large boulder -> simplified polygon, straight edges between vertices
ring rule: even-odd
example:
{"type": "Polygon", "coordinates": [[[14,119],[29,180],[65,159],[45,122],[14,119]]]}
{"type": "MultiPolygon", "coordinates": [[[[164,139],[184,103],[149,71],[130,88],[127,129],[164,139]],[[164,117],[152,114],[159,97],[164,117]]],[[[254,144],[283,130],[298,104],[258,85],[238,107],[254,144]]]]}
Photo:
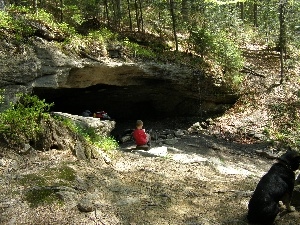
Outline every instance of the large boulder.
{"type": "MultiPolygon", "coordinates": [[[[79,159],[85,160],[102,158],[107,162],[109,162],[109,159],[103,151],[87,142],[83,137],[76,133],[69,127],[64,125],[62,121],[51,117],[42,122],[42,131],[37,137],[37,138],[30,143],[34,149],[42,151],[46,151],[54,149],[64,151],[71,151],[79,159]]],[[[87,127],[95,130],[98,135],[104,136],[108,136],[115,125],[115,121],[101,121],[96,118],[86,118],[74,115],[63,113],[58,112],[53,114],[60,117],[67,118],[75,122],[78,126],[87,127]]]]}

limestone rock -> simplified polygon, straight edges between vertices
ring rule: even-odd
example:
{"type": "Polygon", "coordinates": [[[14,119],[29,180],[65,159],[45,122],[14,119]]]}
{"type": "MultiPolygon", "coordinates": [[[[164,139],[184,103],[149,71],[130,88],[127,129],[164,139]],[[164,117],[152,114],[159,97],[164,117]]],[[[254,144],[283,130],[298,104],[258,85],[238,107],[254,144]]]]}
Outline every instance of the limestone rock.
{"type": "Polygon", "coordinates": [[[100,60],[95,60],[68,52],[62,52],[55,42],[51,42],[39,37],[31,37],[27,44],[20,47],[0,39],[1,52],[0,57],[1,72],[0,77],[0,85],[5,91],[5,104],[1,105],[0,111],[8,106],[10,102],[14,102],[16,93],[33,93],[46,100],[50,103],[55,102],[54,111],[70,112],[74,115],[76,110],[84,110],[87,106],[104,109],[116,117],[128,118],[129,116],[136,117],[147,114],[154,116],[174,115],[179,116],[199,115],[223,112],[235,102],[238,96],[216,81],[202,72],[187,66],[170,63],[166,64],[153,61],[135,62],[126,62],[123,58],[113,59],[104,58],[100,60]],[[133,111],[138,105],[141,110],[133,111]]]}

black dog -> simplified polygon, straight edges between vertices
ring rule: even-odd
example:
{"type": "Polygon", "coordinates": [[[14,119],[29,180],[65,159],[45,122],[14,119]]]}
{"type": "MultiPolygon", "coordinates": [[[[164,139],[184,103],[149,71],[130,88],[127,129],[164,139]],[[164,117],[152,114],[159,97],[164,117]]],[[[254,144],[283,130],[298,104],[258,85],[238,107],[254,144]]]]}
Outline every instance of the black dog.
{"type": "Polygon", "coordinates": [[[300,160],[300,155],[298,152],[290,150],[278,158],[278,162],[273,165],[267,173],[262,177],[257,186],[252,197],[249,202],[248,209],[248,213],[247,217],[250,223],[254,223],[266,225],[272,225],[276,217],[280,210],[279,205],[279,201],[282,201],[288,211],[294,211],[295,209],[290,204],[295,182],[295,176],[294,171],[299,168],[300,160]]]}

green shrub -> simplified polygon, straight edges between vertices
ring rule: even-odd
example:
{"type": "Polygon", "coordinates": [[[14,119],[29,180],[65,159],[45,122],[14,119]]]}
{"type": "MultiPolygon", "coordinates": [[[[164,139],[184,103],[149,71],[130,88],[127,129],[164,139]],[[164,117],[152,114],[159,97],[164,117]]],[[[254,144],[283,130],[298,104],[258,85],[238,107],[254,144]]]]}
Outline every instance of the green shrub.
{"type": "MultiPolygon", "coordinates": [[[[83,127],[78,125],[71,120],[69,119],[63,119],[63,124],[64,124],[69,127],[72,131],[83,137],[91,144],[105,151],[109,151],[118,148],[118,143],[114,138],[101,135],[97,134],[95,131],[95,129],[88,127],[83,127]]],[[[62,117],[58,117],[59,119],[62,117]]]]}
{"type": "Polygon", "coordinates": [[[192,30],[191,30],[189,39],[189,43],[190,43],[193,50],[203,58],[205,56],[212,52],[214,48],[213,43],[214,36],[208,31],[205,29],[201,28],[197,28],[192,30]]]}
{"type": "Polygon", "coordinates": [[[11,25],[13,21],[10,15],[5,11],[0,11],[0,28],[8,29],[11,28],[11,25]]]}
{"type": "Polygon", "coordinates": [[[0,114],[0,132],[3,136],[10,144],[15,145],[20,145],[28,142],[35,139],[36,135],[41,131],[41,120],[46,118],[50,115],[46,112],[48,112],[50,108],[53,104],[49,104],[45,103],[45,100],[40,100],[37,96],[33,96],[25,94],[21,94],[17,96],[19,100],[15,103],[11,103],[10,107],[1,113],[0,114]]]}
{"type": "MultiPolygon", "coordinates": [[[[13,33],[16,40],[21,40],[25,37],[27,37],[33,34],[34,32],[34,30],[29,26],[28,25],[22,16],[19,15],[14,17],[8,12],[4,11],[0,11],[0,29],[5,29],[3,30],[11,31],[11,33],[13,33]]],[[[19,12],[20,11],[22,12],[20,13],[25,13],[29,12],[25,10],[25,8],[16,9],[12,7],[10,10],[19,12]]]]}
{"type": "Polygon", "coordinates": [[[133,43],[131,42],[127,39],[125,39],[123,43],[124,43],[124,45],[130,52],[132,56],[137,57],[149,58],[150,59],[155,57],[157,55],[149,48],[148,48],[141,46],[136,43],[133,43]]]}
{"type": "Polygon", "coordinates": [[[78,126],[77,127],[77,133],[81,135],[90,143],[105,151],[113,150],[117,148],[118,146],[118,144],[116,140],[111,137],[102,136],[96,133],[94,129],[92,128],[86,128],[78,126]]]}
{"type": "Polygon", "coordinates": [[[222,70],[224,75],[224,79],[228,84],[229,86],[236,87],[243,79],[242,73],[239,73],[244,64],[244,59],[242,56],[242,52],[236,43],[228,38],[225,32],[214,33],[204,28],[196,28],[191,31],[190,34],[189,42],[193,50],[203,58],[214,61],[214,65],[220,66],[222,70]]]}

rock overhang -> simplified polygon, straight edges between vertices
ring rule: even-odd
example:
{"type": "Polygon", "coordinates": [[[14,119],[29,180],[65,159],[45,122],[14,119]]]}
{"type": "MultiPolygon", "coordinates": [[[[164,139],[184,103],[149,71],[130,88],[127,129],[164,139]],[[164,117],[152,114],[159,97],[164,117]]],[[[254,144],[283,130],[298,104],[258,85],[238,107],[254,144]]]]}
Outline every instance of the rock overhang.
{"type": "Polygon", "coordinates": [[[105,58],[96,62],[92,60],[64,54],[50,42],[37,39],[32,41],[32,48],[28,47],[26,58],[22,55],[13,58],[5,57],[0,59],[3,71],[0,75],[0,87],[7,90],[6,96],[9,101],[13,100],[13,96],[18,92],[34,93],[48,102],[54,102],[54,110],[78,114],[87,109],[93,111],[104,110],[116,118],[127,118],[162,117],[212,115],[222,113],[235,102],[238,96],[227,91],[224,87],[215,84],[211,78],[189,67],[172,63],[161,63],[153,61],[143,61],[127,62],[123,59],[114,60],[105,58]]]}

